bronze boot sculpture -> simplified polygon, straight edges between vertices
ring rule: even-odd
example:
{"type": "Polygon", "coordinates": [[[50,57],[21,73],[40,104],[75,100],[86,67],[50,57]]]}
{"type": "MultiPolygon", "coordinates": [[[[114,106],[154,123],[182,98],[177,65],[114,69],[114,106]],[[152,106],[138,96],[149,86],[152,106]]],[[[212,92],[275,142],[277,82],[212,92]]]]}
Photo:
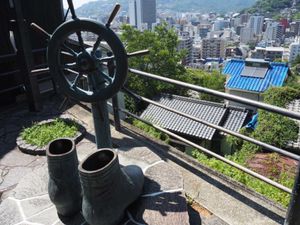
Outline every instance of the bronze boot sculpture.
{"type": "Polygon", "coordinates": [[[49,177],[48,190],[50,199],[56,207],[58,215],[62,221],[67,221],[73,218],[76,214],[80,212],[82,204],[82,199],[81,186],[78,173],[78,160],[76,152],[76,147],[74,141],[70,139],[64,138],[53,140],[49,145],[46,150],[47,159],[48,165],[49,177]]]}
{"type": "Polygon", "coordinates": [[[82,210],[83,216],[89,225],[118,225],[124,216],[125,211],[128,206],[138,198],[142,191],[144,180],[144,176],[142,170],[136,166],[132,166],[120,167],[117,153],[111,149],[102,149],[88,156],[79,166],[79,174],[83,191],[83,197],[82,210]]]}

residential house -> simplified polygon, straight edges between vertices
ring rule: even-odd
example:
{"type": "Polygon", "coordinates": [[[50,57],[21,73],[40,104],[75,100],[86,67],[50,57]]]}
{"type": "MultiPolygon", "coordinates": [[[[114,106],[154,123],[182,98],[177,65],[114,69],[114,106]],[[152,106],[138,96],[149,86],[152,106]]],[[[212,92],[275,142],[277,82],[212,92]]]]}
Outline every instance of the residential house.
{"type": "MultiPolygon", "coordinates": [[[[149,121],[201,145],[224,155],[232,153],[231,148],[226,141],[226,134],[208,126],[164,109],[154,105],[149,105],[143,113],[142,112],[141,118],[149,121]]],[[[227,107],[225,104],[212,102],[191,98],[174,95],[163,94],[157,101],[158,103],[208,122],[221,126],[232,131],[238,132],[248,121],[249,113],[245,108],[235,107],[227,107]]],[[[171,140],[171,144],[185,151],[188,147],[181,143],[175,140],[171,140]]]]}
{"type": "MultiPolygon", "coordinates": [[[[273,86],[278,87],[283,86],[290,72],[289,68],[287,63],[271,62],[265,61],[261,59],[248,59],[244,60],[236,59],[231,59],[226,65],[223,70],[223,74],[228,76],[227,83],[226,81],[225,89],[227,93],[239,96],[250,99],[256,101],[263,101],[262,94],[269,88],[273,86]]],[[[228,101],[228,105],[232,106],[245,107],[254,111],[256,111],[255,107],[248,106],[232,101],[228,101]]]]}

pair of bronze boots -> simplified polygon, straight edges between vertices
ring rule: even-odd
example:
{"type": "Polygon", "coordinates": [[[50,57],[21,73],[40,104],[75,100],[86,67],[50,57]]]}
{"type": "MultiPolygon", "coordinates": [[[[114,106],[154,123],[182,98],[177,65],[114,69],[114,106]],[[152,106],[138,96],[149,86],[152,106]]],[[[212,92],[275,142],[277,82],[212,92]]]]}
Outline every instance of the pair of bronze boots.
{"type": "Polygon", "coordinates": [[[65,219],[72,218],[82,211],[82,214],[87,223],[91,225],[117,225],[123,219],[126,208],[134,201],[138,198],[142,191],[144,180],[143,172],[138,166],[132,166],[120,167],[117,153],[111,149],[101,149],[90,155],[79,164],[76,151],[76,147],[74,141],[70,139],[63,138],[52,141],[48,146],[46,151],[48,164],[49,176],[48,190],[51,201],[55,204],[59,217],[65,219]]]}

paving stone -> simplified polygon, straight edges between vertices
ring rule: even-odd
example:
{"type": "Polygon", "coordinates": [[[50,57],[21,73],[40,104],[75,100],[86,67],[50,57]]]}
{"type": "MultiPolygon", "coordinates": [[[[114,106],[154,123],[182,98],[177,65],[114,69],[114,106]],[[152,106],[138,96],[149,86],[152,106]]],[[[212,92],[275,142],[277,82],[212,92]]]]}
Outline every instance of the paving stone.
{"type": "Polygon", "coordinates": [[[133,165],[139,166],[142,170],[143,170],[149,166],[150,165],[142,161],[132,158],[128,157],[125,155],[118,153],[119,161],[122,166],[133,165]]]}
{"type": "Polygon", "coordinates": [[[1,221],[0,223],[4,225],[12,225],[22,221],[22,219],[23,219],[16,202],[15,201],[10,199],[5,199],[0,205],[0,215],[1,221]]]}
{"type": "Polygon", "coordinates": [[[120,146],[118,149],[120,154],[126,155],[128,157],[142,161],[143,161],[149,164],[152,164],[156,162],[161,160],[161,158],[157,155],[151,151],[146,147],[126,147],[120,146]]]}
{"type": "Polygon", "coordinates": [[[8,133],[13,132],[18,133],[21,128],[20,125],[17,125],[10,123],[9,122],[7,126],[5,126],[5,132],[8,133]]]}
{"type": "Polygon", "coordinates": [[[81,161],[85,158],[90,154],[96,151],[97,151],[97,147],[95,143],[91,142],[87,142],[84,140],[82,141],[78,144],[77,144],[76,148],[78,157],[78,160],[81,161]]]}
{"type": "Polygon", "coordinates": [[[164,162],[161,162],[147,169],[145,173],[146,179],[145,178],[144,190],[143,194],[147,194],[152,193],[164,191],[182,189],[183,187],[183,178],[182,176],[176,169],[164,162]]]}
{"type": "Polygon", "coordinates": [[[187,211],[187,207],[185,198],[181,192],[175,193],[166,193],[159,195],[153,197],[141,198],[133,205],[130,211],[133,216],[135,221],[139,223],[153,225],[189,225],[189,217],[187,211]]]}
{"type": "MultiPolygon", "coordinates": [[[[6,166],[0,166],[0,184],[2,184],[4,181],[6,175],[8,174],[9,170],[6,166]]],[[[3,188],[0,188],[1,189],[3,188]]],[[[1,187],[1,185],[0,186],[1,187]]]]}
{"type": "Polygon", "coordinates": [[[30,162],[27,166],[34,168],[35,167],[41,167],[45,166],[46,162],[47,164],[47,160],[46,156],[32,156],[35,157],[35,161],[34,159],[31,163],[30,162]]]}
{"type": "Polygon", "coordinates": [[[0,164],[2,165],[14,167],[19,166],[25,166],[29,164],[38,158],[38,157],[22,153],[22,152],[17,149],[15,149],[3,156],[3,157],[0,164]]]}
{"type": "Polygon", "coordinates": [[[13,196],[17,199],[23,199],[30,198],[35,196],[39,196],[47,194],[48,184],[48,173],[47,166],[46,164],[40,167],[36,167],[31,173],[26,174],[13,191],[15,191],[14,192],[13,196]]]}
{"type": "Polygon", "coordinates": [[[209,218],[203,218],[202,221],[202,225],[230,225],[219,218],[213,215],[214,216],[212,216],[209,218]]]}
{"type": "Polygon", "coordinates": [[[4,138],[4,142],[8,144],[15,144],[16,142],[16,140],[18,136],[18,132],[14,132],[16,133],[6,133],[5,137],[4,138]]]}
{"type": "Polygon", "coordinates": [[[59,219],[57,215],[56,208],[54,207],[52,207],[48,209],[43,211],[35,216],[32,216],[26,220],[32,223],[36,223],[46,225],[51,225],[59,221],[59,219]]]}
{"type": "Polygon", "coordinates": [[[0,129],[0,137],[3,137],[1,136],[5,135],[5,130],[2,126],[0,129]]]}
{"type": "Polygon", "coordinates": [[[32,168],[24,167],[18,167],[12,168],[6,167],[6,171],[1,171],[3,172],[7,175],[3,176],[3,181],[0,185],[0,190],[6,189],[17,184],[20,180],[20,178],[24,176],[26,174],[31,172],[32,170],[32,168]]]}
{"type": "Polygon", "coordinates": [[[50,201],[49,196],[48,194],[44,194],[46,195],[35,198],[21,201],[21,206],[24,212],[24,213],[27,218],[35,215],[44,210],[53,206],[52,202],[50,201]]]}

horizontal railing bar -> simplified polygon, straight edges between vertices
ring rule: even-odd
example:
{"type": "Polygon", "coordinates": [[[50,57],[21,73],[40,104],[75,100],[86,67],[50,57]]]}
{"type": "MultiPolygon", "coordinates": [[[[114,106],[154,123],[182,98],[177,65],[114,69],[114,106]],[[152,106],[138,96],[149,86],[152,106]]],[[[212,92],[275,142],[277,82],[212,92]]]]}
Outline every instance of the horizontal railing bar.
{"type": "Polygon", "coordinates": [[[279,153],[283,155],[287,156],[296,160],[300,160],[300,156],[294,154],[282,149],[254,139],[245,135],[243,135],[237,132],[232,131],[223,127],[216,125],[206,121],[193,116],[166,106],[158,103],[154,101],[131,92],[131,94],[135,95],[135,97],[149,103],[157,106],[164,109],[195,121],[206,125],[213,128],[224,132],[252,143],[260,146],[268,150],[279,153]]]}
{"type": "Polygon", "coordinates": [[[33,48],[32,53],[45,52],[46,52],[47,48],[37,48],[39,49],[34,49],[33,48]]]}
{"type": "Polygon", "coordinates": [[[9,53],[11,54],[6,54],[0,55],[0,60],[5,59],[16,57],[18,55],[15,53],[9,53]]]}
{"type": "Polygon", "coordinates": [[[276,106],[271,105],[264,103],[251,100],[234,95],[229,94],[202,87],[196,85],[190,84],[172,79],[145,72],[129,68],[129,72],[149,78],[150,78],[162,81],[179,86],[183,87],[200,92],[203,92],[211,95],[241,103],[252,106],[272,112],[276,113],[293,118],[299,120],[300,120],[300,113],[298,113],[276,106]]]}
{"type": "Polygon", "coordinates": [[[1,73],[0,72],[0,77],[12,75],[22,72],[19,70],[14,70],[12,71],[1,73]]]}
{"type": "Polygon", "coordinates": [[[120,108],[119,110],[124,113],[133,117],[153,127],[162,132],[167,134],[172,137],[177,139],[191,146],[201,150],[203,152],[220,160],[250,175],[267,183],[287,193],[292,194],[292,190],[268,178],[253,171],[234,162],[225,158],[225,157],[219,155],[207,149],[188,140],[165,129],[160,127],[159,126],[149,122],[128,111],[124,109],[120,108]]]}
{"type": "Polygon", "coordinates": [[[44,68],[48,66],[48,63],[41,63],[43,64],[38,64],[34,65],[34,69],[39,69],[44,68]]]}
{"type": "Polygon", "coordinates": [[[0,89],[0,94],[14,90],[25,87],[22,85],[18,85],[10,88],[9,88],[1,90],[0,89]]]}
{"type": "Polygon", "coordinates": [[[47,67],[45,68],[35,69],[30,72],[30,75],[33,76],[39,75],[42,74],[49,73],[49,68],[47,67]]]}
{"type": "MultiPolygon", "coordinates": [[[[10,54],[6,54],[0,55],[0,60],[5,59],[12,58],[17,56],[17,53],[8,53],[10,54]]],[[[37,49],[33,49],[32,52],[32,53],[36,53],[45,51],[48,49],[46,48],[41,48],[37,49]]]]}

